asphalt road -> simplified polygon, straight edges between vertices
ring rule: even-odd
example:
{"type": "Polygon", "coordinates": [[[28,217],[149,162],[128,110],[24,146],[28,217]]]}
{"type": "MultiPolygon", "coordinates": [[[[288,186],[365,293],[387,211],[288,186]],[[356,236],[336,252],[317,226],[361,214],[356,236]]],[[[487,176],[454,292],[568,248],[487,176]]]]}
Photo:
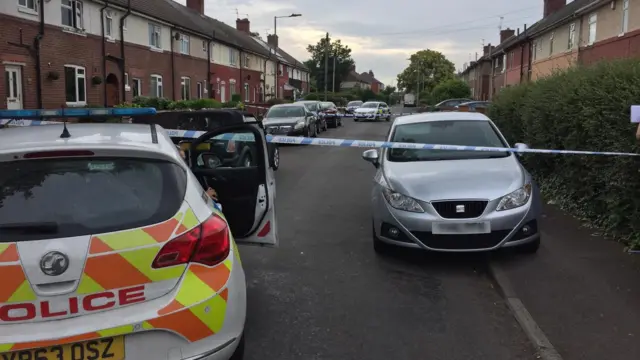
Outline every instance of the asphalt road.
{"type": "MultiPolygon", "coordinates": [[[[373,252],[369,195],[375,168],[361,159],[362,150],[313,146],[281,147],[281,167],[277,173],[278,196],[276,200],[280,246],[276,249],[245,247],[240,248],[249,288],[246,360],[310,360],[314,359],[359,360],[393,359],[500,360],[534,359],[533,350],[488,276],[488,257],[484,255],[446,255],[401,251],[391,257],[380,257],[373,252]]],[[[323,133],[323,137],[375,140],[383,140],[390,123],[356,123],[347,118],[344,127],[323,133]]]]}

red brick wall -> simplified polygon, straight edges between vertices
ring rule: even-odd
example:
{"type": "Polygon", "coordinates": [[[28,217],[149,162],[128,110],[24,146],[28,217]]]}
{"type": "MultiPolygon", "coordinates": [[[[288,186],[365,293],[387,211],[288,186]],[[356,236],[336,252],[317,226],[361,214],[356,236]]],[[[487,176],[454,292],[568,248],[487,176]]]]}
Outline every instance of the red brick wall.
{"type": "Polygon", "coordinates": [[[609,60],[621,58],[636,57],[640,56],[640,29],[626,34],[623,36],[603,40],[592,45],[580,48],[579,57],[579,62],[584,65],[589,65],[604,60],[609,60]]]}
{"type": "Polygon", "coordinates": [[[529,57],[529,43],[523,43],[522,46],[518,45],[509,51],[514,53],[513,63],[508,63],[507,72],[506,70],[505,86],[508,85],[512,86],[521,83],[521,68],[522,70],[522,80],[523,82],[527,80],[528,67],[529,57]]]}
{"type": "MultiPolygon", "coordinates": [[[[66,33],[54,26],[46,26],[41,48],[42,84],[43,108],[57,108],[65,106],[65,94],[64,65],[74,65],[86,67],[87,105],[104,106],[105,79],[110,74],[114,74],[118,80],[118,91],[121,91],[122,75],[117,63],[110,61],[106,61],[106,74],[103,73],[102,38],[90,35],[84,36],[66,33]],[[48,80],[47,76],[52,70],[60,74],[59,80],[48,80]],[[91,78],[96,75],[103,79],[102,84],[93,86],[91,78]]],[[[147,97],[150,93],[150,74],[162,75],[164,96],[170,99],[181,99],[180,80],[183,75],[191,78],[191,97],[197,98],[197,81],[207,81],[207,60],[175,53],[175,77],[172,82],[171,63],[171,53],[167,51],[163,53],[150,51],[147,47],[125,43],[125,71],[129,73],[129,85],[133,85],[133,78],[139,78],[141,82],[141,94],[147,97]]],[[[23,104],[25,108],[37,108],[35,61],[25,49],[10,45],[6,42],[20,42],[18,29],[23,28],[23,43],[31,44],[38,29],[39,23],[0,15],[0,29],[3,39],[0,43],[0,56],[3,61],[14,61],[27,63],[23,68],[23,104]]],[[[0,108],[7,108],[4,71],[0,71],[0,108]]],[[[121,58],[119,43],[106,42],[106,54],[121,58]]],[[[132,99],[132,91],[125,93],[127,102],[132,99]]],[[[120,94],[120,103],[125,98],[120,94]]]]}

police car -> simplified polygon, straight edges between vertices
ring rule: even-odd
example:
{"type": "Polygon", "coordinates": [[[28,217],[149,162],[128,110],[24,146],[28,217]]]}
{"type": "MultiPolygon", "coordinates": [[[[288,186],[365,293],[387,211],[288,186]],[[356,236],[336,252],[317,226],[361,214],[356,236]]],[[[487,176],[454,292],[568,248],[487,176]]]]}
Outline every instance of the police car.
{"type": "Polygon", "coordinates": [[[193,139],[185,162],[166,130],[155,124],[55,124],[43,126],[0,129],[0,359],[64,360],[87,359],[132,360],[139,359],[214,360],[243,359],[246,309],[246,281],[236,243],[277,246],[277,227],[274,208],[275,182],[269,162],[264,134],[256,123],[246,123],[233,116],[221,119],[218,127],[193,139]],[[214,139],[232,138],[238,134],[253,138],[254,150],[259,156],[251,166],[235,167],[211,160],[218,156],[213,149],[200,146],[214,139]],[[216,210],[202,185],[216,188],[225,213],[216,210]]]}
{"type": "Polygon", "coordinates": [[[389,107],[385,102],[370,101],[363,104],[353,112],[354,116],[354,122],[371,120],[374,121],[383,120],[390,121],[391,117],[391,112],[389,107]]]}

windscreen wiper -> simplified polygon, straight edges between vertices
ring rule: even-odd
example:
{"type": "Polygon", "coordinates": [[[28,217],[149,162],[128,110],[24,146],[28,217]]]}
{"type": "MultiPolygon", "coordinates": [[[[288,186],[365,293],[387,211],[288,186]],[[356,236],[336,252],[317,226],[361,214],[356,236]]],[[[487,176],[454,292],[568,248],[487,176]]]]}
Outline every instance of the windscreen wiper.
{"type": "Polygon", "coordinates": [[[10,223],[0,224],[0,233],[5,233],[12,232],[10,233],[32,234],[36,234],[57,233],[59,227],[56,222],[26,222],[22,223],[10,223]]]}

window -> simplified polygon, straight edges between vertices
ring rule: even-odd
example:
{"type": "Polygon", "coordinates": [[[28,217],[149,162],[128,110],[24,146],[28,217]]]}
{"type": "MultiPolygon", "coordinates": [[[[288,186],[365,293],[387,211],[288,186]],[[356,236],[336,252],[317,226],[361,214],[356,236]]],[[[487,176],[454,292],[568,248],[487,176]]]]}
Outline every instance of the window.
{"type": "Polygon", "coordinates": [[[623,34],[627,32],[628,31],[629,13],[629,0],[624,0],[623,2],[622,17],[622,26],[621,33],[623,34]]]}
{"type": "Polygon", "coordinates": [[[189,36],[184,34],[180,34],[180,40],[179,38],[180,46],[180,53],[189,55],[188,54],[190,53],[190,45],[189,47],[190,40],[189,36]]]}
{"type": "Polygon", "coordinates": [[[190,95],[190,84],[191,86],[190,78],[186,77],[182,77],[181,80],[181,92],[182,100],[190,100],[191,96],[190,95]]]}
{"type": "Polygon", "coordinates": [[[245,102],[250,102],[250,96],[249,85],[250,84],[246,83],[244,84],[244,88],[245,102]]]}
{"type": "Polygon", "coordinates": [[[140,97],[141,95],[141,80],[136,78],[133,79],[133,84],[132,93],[133,97],[140,97]]]}
{"type": "Polygon", "coordinates": [[[153,48],[157,49],[161,49],[161,28],[159,25],[153,24],[150,23],[148,27],[149,29],[149,45],[153,48]]]}
{"type": "Polygon", "coordinates": [[[55,231],[2,231],[2,242],[14,242],[64,237],[82,236],[141,227],[165,221],[178,211],[183,201],[187,180],[186,172],[178,165],[168,161],[115,157],[89,158],[72,158],[68,157],[16,162],[2,162],[0,166],[0,186],[3,190],[3,205],[0,209],[0,225],[30,223],[57,224],[55,231]]]}
{"type": "Polygon", "coordinates": [[[554,33],[551,33],[550,37],[549,48],[549,54],[550,56],[553,55],[554,37],[554,33]]]}
{"type": "Polygon", "coordinates": [[[108,39],[113,39],[113,17],[111,13],[106,11],[105,15],[104,24],[104,31],[105,37],[110,38],[108,39]]]}
{"type": "Polygon", "coordinates": [[[207,52],[207,42],[208,41],[204,40],[202,42],[202,48],[203,52],[207,52]]]}
{"type": "Polygon", "coordinates": [[[230,48],[229,49],[229,64],[232,65],[236,65],[237,59],[237,54],[235,50],[230,48]]]}
{"type": "Polygon", "coordinates": [[[515,66],[514,61],[515,63],[514,55],[515,57],[515,51],[511,51],[509,54],[510,59],[509,60],[509,68],[513,68],[515,66]]]}
{"type": "Polygon", "coordinates": [[[19,7],[30,11],[37,12],[38,10],[37,5],[38,7],[38,0],[18,0],[18,5],[19,7]]]}
{"type": "Polygon", "coordinates": [[[233,96],[236,92],[236,83],[233,79],[229,81],[229,86],[230,92],[229,90],[230,96],[233,96]]]}
{"type": "Polygon", "coordinates": [[[124,31],[128,30],[127,29],[127,21],[128,19],[124,17],[120,20],[122,20],[123,28],[124,31]]]}
{"type": "Polygon", "coordinates": [[[86,75],[85,68],[83,67],[72,65],[65,65],[65,85],[66,103],[69,105],[82,105],[86,104],[86,75]]]}
{"type": "Polygon", "coordinates": [[[242,66],[246,68],[249,68],[250,66],[250,57],[247,55],[246,55],[241,59],[243,59],[243,63],[242,66]]]}
{"type": "Polygon", "coordinates": [[[202,99],[203,97],[203,82],[198,82],[197,85],[197,95],[198,99],[202,99]]]}
{"type": "Polygon", "coordinates": [[[569,27],[569,33],[568,40],[567,49],[573,49],[575,42],[575,32],[576,34],[575,27],[575,23],[571,23],[569,27]]]}
{"type": "Polygon", "coordinates": [[[125,73],[124,76],[125,81],[124,79],[124,81],[125,85],[129,85],[129,77],[128,73],[125,73]]]}
{"type": "Polygon", "coordinates": [[[593,14],[589,16],[588,27],[588,32],[589,30],[588,37],[588,45],[592,45],[596,40],[597,20],[597,14],[593,14]]]}
{"type": "Polygon", "coordinates": [[[158,75],[151,75],[151,80],[150,95],[151,97],[162,98],[163,96],[163,89],[162,76],[158,75]]]}
{"type": "Polygon", "coordinates": [[[78,30],[84,30],[83,25],[83,5],[81,1],[77,0],[61,0],[61,13],[62,25],[71,28],[78,30]]]}
{"type": "Polygon", "coordinates": [[[279,70],[278,74],[281,75],[284,73],[283,65],[281,63],[279,66],[279,70]]]}

